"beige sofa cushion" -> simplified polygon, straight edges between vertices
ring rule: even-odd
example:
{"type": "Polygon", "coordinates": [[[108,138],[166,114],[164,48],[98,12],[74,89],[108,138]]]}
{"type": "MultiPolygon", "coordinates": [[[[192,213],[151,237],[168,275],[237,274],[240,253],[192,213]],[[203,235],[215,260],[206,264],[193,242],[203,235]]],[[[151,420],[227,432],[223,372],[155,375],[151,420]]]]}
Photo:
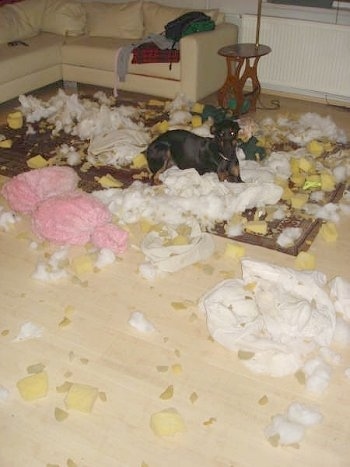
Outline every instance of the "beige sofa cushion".
{"type": "Polygon", "coordinates": [[[84,3],[87,13],[87,31],[90,36],[112,37],[126,39],[140,39],[143,35],[143,28],[142,5],[141,0],[136,2],[120,3],[88,2],[84,3]]]}
{"type": "Polygon", "coordinates": [[[0,7],[0,44],[6,43],[11,41],[22,40],[35,36],[39,31],[42,18],[45,6],[45,0],[26,0],[13,4],[11,4],[0,7]]]}
{"type": "Polygon", "coordinates": [[[86,29],[86,11],[80,2],[69,0],[47,0],[46,6],[42,20],[41,27],[42,31],[65,35],[70,35],[75,36],[83,34],[86,29]]]}
{"type": "MultiPolygon", "coordinates": [[[[172,7],[164,5],[159,4],[155,2],[145,1],[143,4],[143,13],[144,19],[145,35],[162,33],[164,31],[164,27],[167,23],[188,12],[195,10],[195,9],[182,8],[172,7]]],[[[212,9],[210,10],[201,10],[217,23],[217,21],[220,17],[220,21],[222,21],[222,14],[219,18],[219,9],[212,9]]]]}

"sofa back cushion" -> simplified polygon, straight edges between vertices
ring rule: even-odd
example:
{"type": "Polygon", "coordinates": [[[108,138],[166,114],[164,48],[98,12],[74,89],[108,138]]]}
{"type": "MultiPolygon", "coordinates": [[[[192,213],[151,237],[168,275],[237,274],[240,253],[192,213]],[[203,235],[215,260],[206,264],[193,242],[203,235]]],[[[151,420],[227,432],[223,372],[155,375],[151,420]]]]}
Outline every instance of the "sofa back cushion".
{"type": "Polygon", "coordinates": [[[6,5],[0,7],[0,44],[18,40],[24,40],[34,36],[39,32],[46,0],[23,0],[25,1],[6,5]]]}
{"type": "Polygon", "coordinates": [[[83,4],[87,12],[87,31],[90,36],[113,37],[125,39],[139,39],[143,37],[143,28],[142,1],[133,1],[135,2],[121,3],[87,2],[83,4]]]}
{"type": "Polygon", "coordinates": [[[49,32],[61,35],[77,36],[84,33],[86,29],[86,11],[80,2],[72,0],[46,0],[46,6],[42,20],[41,29],[46,32],[49,32]]]}
{"type": "MultiPolygon", "coordinates": [[[[146,36],[150,34],[158,34],[163,32],[164,28],[167,23],[188,12],[195,10],[195,9],[172,7],[160,4],[150,1],[144,1],[143,6],[144,26],[145,30],[144,32],[146,36]]],[[[222,15],[220,15],[218,9],[212,9],[208,10],[201,10],[209,16],[217,24],[222,21],[222,15]]]]}

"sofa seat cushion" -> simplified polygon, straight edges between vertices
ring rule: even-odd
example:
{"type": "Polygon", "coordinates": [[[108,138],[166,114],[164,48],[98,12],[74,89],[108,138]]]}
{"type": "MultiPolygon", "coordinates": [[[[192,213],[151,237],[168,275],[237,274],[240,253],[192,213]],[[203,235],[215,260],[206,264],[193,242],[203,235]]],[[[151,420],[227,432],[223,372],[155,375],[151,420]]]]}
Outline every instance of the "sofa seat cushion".
{"type": "Polygon", "coordinates": [[[0,84],[8,82],[22,76],[46,69],[52,66],[61,64],[61,47],[65,37],[49,33],[41,33],[36,36],[25,40],[28,46],[19,45],[17,46],[9,46],[6,44],[0,44],[1,67],[0,80],[0,84]]]}
{"type": "MultiPolygon", "coordinates": [[[[135,41],[124,39],[117,39],[105,37],[96,37],[82,36],[77,38],[69,38],[62,47],[62,59],[64,64],[84,67],[108,71],[116,71],[116,57],[118,48],[129,45],[135,41]]],[[[162,78],[180,80],[180,63],[173,63],[170,70],[169,63],[158,63],[132,64],[133,53],[130,53],[128,65],[128,73],[162,78]]]]}

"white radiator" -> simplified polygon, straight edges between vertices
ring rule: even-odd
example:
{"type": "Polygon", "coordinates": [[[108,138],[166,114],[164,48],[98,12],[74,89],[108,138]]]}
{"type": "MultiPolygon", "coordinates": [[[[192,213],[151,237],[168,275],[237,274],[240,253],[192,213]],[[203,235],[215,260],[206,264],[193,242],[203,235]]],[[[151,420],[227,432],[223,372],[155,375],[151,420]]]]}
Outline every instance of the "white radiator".
{"type": "MultiPolygon", "coordinates": [[[[259,43],[270,46],[272,50],[270,54],[261,58],[258,67],[258,76],[263,89],[287,92],[343,101],[350,103],[350,27],[346,26],[299,20],[263,16],[261,20],[260,37],[259,43]]],[[[250,42],[255,43],[256,31],[256,15],[243,15],[240,34],[240,42],[250,42]]]]}

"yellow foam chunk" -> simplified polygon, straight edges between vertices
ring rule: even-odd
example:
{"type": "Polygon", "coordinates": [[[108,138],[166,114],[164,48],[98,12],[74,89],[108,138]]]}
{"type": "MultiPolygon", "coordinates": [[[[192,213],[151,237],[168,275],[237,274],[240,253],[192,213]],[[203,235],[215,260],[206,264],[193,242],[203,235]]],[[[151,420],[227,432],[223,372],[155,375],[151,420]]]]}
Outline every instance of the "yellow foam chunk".
{"type": "Polygon", "coordinates": [[[23,115],[21,111],[16,111],[9,113],[7,116],[7,122],[8,126],[12,129],[18,129],[22,128],[23,124],[23,115]]]}
{"type": "Polygon", "coordinates": [[[292,177],[290,179],[295,186],[298,187],[302,187],[304,184],[305,180],[305,176],[300,174],[298,175],[292,175],[292,177]]]}
{"type": "Polygon", "coordinates": [[[192,109],[191,110],[193,113],[202,114],[204,109],[204,104],[202,104],[198,102],[197,102],[192,105],[192,109]]]}
{"type": "Polygon", "coordinates": [[[245,248],[242,244],[236,243],[228,243],[226,246],[224,254],[228,257],[235,259],[239,259],[245,256],[245,248]]]}
{"type": "Polygon", "coordinates": [[[201,126],[202,124],[202,118],[198,115],[194,115],[191,120],[191,123],[193,128],[197,128],[201,126]]]}
{"type": "Polygon", "coordinates": [[[141,154],[136,155],[133,160],[131,166],[133,168],[137,169],[145,167],[148,165],[147,160],[144,154],[143,153],[139,153],[141,154]]]}
{"type": "Polygon", "coordinates": [[[283,192],[281,198],[283,200],[290,200],[294,194],[292,190],[287,186],[285,186],[283,190],[283,192]]]}
{"type": "Polygon", "coordinates": [[[80,411],[86,413],[91,413],[93,407],[96,400],[98,396],[99,392],[98,388],[85,384],[73,383],[70,388],[65,398],[65,404],[68,409],[72,409],[80,411]]]}
{"type": "Polygon", "coordinates": [[[324,145],[320,142],[316,140],[313,140],[307,144],[306,148],[308,152],[314,156],[318,157],[322,155],[324,151],[324,145]]]}
{"type": "Polygon", "coordinates": [[[5,139],[0,141],[0,148],[8,149],[12,147],[13,143],[14,142],[10,139],[5,139]]]}
{"type": "Polygon", "coordinates": [[[175,408],[168,408],[156,413],[152,414],[150,422],[150,426],[152,430],[156,435],[161,437],[166,436],[173,436],[178,433],[185,432],[186,428],[183,418],[181,416],[175,408]]]}
{"type": "Polygon", "coordinates": [[[48,161],[40,155],[36,155],[27,160],[27,166],[30,168],[35,169],[45,167],[48,165],[48,161]]]}
{"type": "Polygon", "coordinates": [[[151,99],[148,101],[148,105],[151,106],[156,106],[163,107],[165,103],[163,103],[165,102],[157,99],[151,99]]]}
{"type": "Polygon", "coordinates": [[[171,240],[171,244],[174,245],[185,245],[189,244],[189,240],[187,236],[179,234],[171,240]]]}
{"type": "Polygon", "coordinates": [[[75,273],[75,274],[80,275],[85,273],[89,273],[93,272],[94,267],[93,262],[90,256],[88,255],[82,255],[72,258],[70,265],[75,273]]]}
{"type": "Polygon", "coordinates": [[[169,128],[169,122],[167,120],[163,120],[163,121],[158,123],[157,126],[159,132],[161,133],[165,133],[169,128]]]}
{"type": "Polygon", "coordinates": [[[98,182],[103,188],[121,188],[123,185],[124,184],[120,181],[116,179],[110,174],[107,174],[101,177],[97,177],[95,178],[98,182]]]}
{"type": "Polygon", "coordinates": [[[320,174],[321,180],[321,190],[328,192],[333,191],[335,188],[335,180],[332,174],[331,174],[327,172],[323,172],[320,174]]]}
{"type": "Polygon", "coordinates": [[[292,175],[298,175],[300,174],[299,161],[299,160],[295,158],[291,158],[290,161],[290,166],[292,175]]]}
{"type": "Polygon", "coordinates": [[[299,168],[304,172],[309,173],[314,170],[314,164],[306,158],[303,157],[299,159],[299,168]]]}
{"type": "Polygon", "coordinates": [[[258,233],[256,234],[266,235],[267,233],[267,222],[265,221],[248,221],[244,227],[245,231],[252,233],[258,233]]]}
{"type": "Polygon", "coordinates": [[[291,204],[292,207],[296,209],[301,209],[307,202],[309,198],[309,197],[307,193],[296,193],[290,198],[291,204]]]}
{"type": "Polygon", "coordinates": [[[328,223],[325,223],[321,226],[320,233],[323,239],[327,242],[333,242],[337,240],[338,236],[338,232],[335,224],[331,222],[326,222],[328,223]]]}
{"type": "Polygon", "coordinates": [[[301,251],[297,256],[295,259],[295,268],[301,270],[311,270],[315,269],[316,259],[314,254],[307,252],[301,251]]]}
{"type": "Polygon", "coordinates": [[[48,377],[47,372],[43,371],[38,373],[32,374],[23,378],[16,383],[16,385],[22,398],[26,401],[32,401],[46,396],[48,392],[48,377]]]}

